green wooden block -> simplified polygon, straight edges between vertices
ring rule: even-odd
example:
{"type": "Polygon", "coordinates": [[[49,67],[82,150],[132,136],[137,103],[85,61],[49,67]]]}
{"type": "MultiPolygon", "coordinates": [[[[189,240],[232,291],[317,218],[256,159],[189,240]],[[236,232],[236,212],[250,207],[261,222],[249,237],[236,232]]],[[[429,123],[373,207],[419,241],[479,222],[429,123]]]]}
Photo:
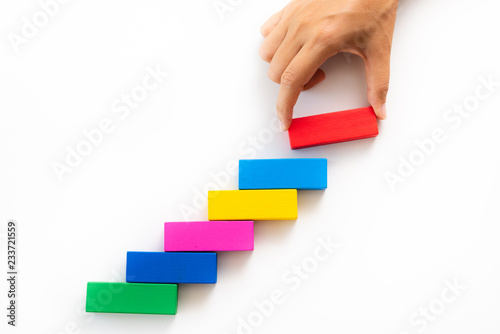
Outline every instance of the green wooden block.
{"type": "Polygon", "coordinates": [[[178,288],[177,284],[157,284],[135,283],[97,282],[88,282],[87,287],[86,312],[126,313],[151,314],[176,314],[177,310],[178,292],[178,288]]]}

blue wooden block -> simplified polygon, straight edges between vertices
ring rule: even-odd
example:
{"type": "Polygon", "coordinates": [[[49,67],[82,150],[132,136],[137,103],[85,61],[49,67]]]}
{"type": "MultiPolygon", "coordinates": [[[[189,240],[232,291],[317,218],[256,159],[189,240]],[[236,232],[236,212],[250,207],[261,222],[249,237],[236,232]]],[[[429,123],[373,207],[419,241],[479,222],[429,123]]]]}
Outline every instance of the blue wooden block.
{"type": "Polygon", "coordinates": [[[323,189],[327,188],[327,159],[321,158],[315,159],[271,159],[239,160],[239,190],[250,189],[291,189],[314,190],[323,189]]]}
{"type": "Polygon", "coordinates": [[[213,252],[194,253],[180,252],[135,252],[127,252],[126,282],[145,283],[216,283],[217,279],[217,254],[213,252]]]}

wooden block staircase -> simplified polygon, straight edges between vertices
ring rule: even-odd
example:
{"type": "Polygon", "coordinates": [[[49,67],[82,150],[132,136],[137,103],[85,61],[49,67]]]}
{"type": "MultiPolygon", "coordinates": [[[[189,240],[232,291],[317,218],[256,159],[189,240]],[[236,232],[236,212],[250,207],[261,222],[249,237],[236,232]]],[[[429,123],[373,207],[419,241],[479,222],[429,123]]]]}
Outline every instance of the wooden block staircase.
{"type": "Polygon", "coordinates": [[[228,251],[249,251],[254,249],[254,220],[297,220],[297,190],[305,189],[310,190],[325,189],[327,185],[327,159],[270,159],[268,160],[239,160],[239,190],[210,191],[208,195],[208,213],[209,221],[181,222],[164,222],[164,250],[159,252],[139,252],[131,251],[127,253],[126,283],[89,282],[87,288],[86,311],[92,312],[155,314],[177,314],[178,284],[214,284],[217,280],[217,252],[228,251]]]}

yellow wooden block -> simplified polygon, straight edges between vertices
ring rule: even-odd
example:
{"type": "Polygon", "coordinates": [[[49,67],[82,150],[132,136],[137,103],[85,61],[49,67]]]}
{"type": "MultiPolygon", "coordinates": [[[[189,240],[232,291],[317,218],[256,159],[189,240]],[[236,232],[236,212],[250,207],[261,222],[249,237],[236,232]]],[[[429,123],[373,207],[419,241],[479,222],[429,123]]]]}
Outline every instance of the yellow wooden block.
{"type": "Polygon", "coordinates": [[[209,220],[293,220],[297,219],[297,189],[280,189],[276,190],[234,190],[208,191],[208,216],[209,220]]]}

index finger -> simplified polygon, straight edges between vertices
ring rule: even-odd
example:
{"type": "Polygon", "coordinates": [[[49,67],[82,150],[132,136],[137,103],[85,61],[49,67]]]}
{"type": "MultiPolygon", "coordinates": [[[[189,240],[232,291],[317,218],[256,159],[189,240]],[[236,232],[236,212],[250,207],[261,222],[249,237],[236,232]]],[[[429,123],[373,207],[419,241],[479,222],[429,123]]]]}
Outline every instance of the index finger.
{"type": "Polygon", "coordinates": [[[302,90],[304,90],[305,86],[311,79],[318,69],[328,57],[323,51],[304,45],[287,67],[281,76],[281,80],[277,103],[277,112],[282,124],[282,130],[284,131],[288,130],[292,121],[293,113],[293,109],[302,90]]]}

